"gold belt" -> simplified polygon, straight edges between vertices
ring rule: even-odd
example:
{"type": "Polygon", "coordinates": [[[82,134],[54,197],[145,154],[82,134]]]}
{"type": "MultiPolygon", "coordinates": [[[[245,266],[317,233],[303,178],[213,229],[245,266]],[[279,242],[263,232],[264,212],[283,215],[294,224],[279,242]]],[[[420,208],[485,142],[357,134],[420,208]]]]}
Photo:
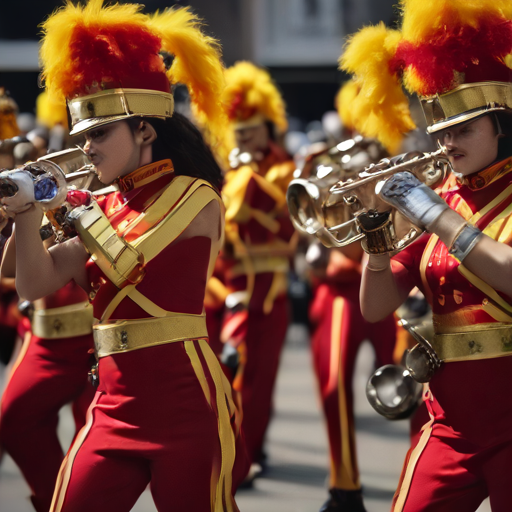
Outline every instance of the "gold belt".
{"type": "Polygon", "coordinates": [[[93,308],[87,301],[75,304],[56,308],[36,310],[34,312],[32,322],[32,331],[35,336],[48,339],[74,337],[90,334],[92,332],[93,316],[93,308]]]}
{"type": "Polygon", "coordinates": [[[206,319],[204,315],[192,315],[175,313],[171,316],[160,318],[152,318],[137,320],[128,320],[105,324],[100,324],[93,326],[93,330],[96,353],[99,358],[118,353],[123,353],[148,347],[192,339],[209,338],[206,326],[206,319]]]}
{"type": "Polygon", "coordinates": [[[444,362],[465,361],[493,358],[512,355],[512,325],[508,326],[501,326],[494,328],[490,327],[484,330],[476,330],[472,332],[463,332],[447,334],[435,334],[433,340],[432,344],[439,358],[444,362]]]}

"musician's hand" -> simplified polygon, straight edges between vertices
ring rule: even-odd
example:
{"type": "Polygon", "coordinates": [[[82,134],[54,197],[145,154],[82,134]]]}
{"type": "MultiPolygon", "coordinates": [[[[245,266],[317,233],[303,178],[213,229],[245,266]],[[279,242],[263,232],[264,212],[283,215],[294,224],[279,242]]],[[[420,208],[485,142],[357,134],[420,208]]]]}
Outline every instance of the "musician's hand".
{"type": "Polygon", "coordinates": [[[431,189],[419,180],[410,172],[404,171],[394,175],[385,181],[381,189],[376,191],[382,199],[394,207],[415,224],[428,230],[445,210],[449,208],[445,201],[431,189]]]}
{"type": "Polygon", "coordinates": [[[13,181],[19,189],[13,196],[7,197],[3,197],[0,201],[4,208],[9,214],[15,214],[23,212],[27,210],[35,203],[34,190],[34,183],[30,173],[23,171],[9,174],[9,179],[13,181]]]}

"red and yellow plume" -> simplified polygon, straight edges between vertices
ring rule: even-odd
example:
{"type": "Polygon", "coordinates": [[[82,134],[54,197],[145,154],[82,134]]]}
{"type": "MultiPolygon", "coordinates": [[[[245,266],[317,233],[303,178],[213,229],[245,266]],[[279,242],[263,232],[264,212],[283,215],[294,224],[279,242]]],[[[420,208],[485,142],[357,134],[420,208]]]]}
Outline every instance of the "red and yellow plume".
{"type": "Polygon", "coordinates": [[[221,47],[217,40],[204,34],[201,30],[202,21],[187,8],[169,9],[151,16],[149,23],[151,30],[161,38],[162,49],[174,55],[173,63],[167,75],[171,84],[181,83],[188,87],[194,113],[200,123],[207,128],[211,138],[212,134],[223,133],[227,124],[227,119],[221,101],[221,96],[225,85],[224,78],[224,68],[221,61],[221,47]]]}
{"type": "Polygon", "coordinates": [[[510,82],[510,72],[504,61],[505,57],[512,52],[512,2],[508,0],[439,0],[435,2],[428,2],[416,0],[402,0],[403,23],[402,30],[403,39],[398,47],[394,63],[395,67],[404,70],[404,82],[409,91],[425,96],[444,93],[463,83],[472,83],[486,81],[510,82]]]}
{"type": "Polygon", "coordinates": [[[512,2],[508,0],[401,0],[403,21],[401,31],[387,30],[383,24],[364,28],[350,39],[340,60],[341,68],[355,75],[355,79],[361,86],[361,91],[352,104],[356,128],[365,135],[377,138],[391,150],[397,146],[401,135],[414,128],[408,109],[408,102],[401,89],[402,83],[412,93],[419,94],[431,133],[467,119],[466,110],[473,117],[491,111],[512,107],[507,89],[511,74],[506,62],[512,50],[512,2]],[[482,86],[482,82],[500,82],[497,86],[487,86],[485,93],[474,94],[469,105],[467,94],[460,89],[448,99],[441,96],[453,91],[463,84],[474,84],[474,90],[482,86]],[[435,96],[435,105],[425,100],[435,96]],[[467,95],[459,101],[457,94],[467,95]]]}
{"type": "MultiPolygon", "coordinates": [[[[227,121],[220,99],[224,84],[220,47],[217,41],[202,32],[202,21],[187,8],[169,9],[151,16],[141,13],[142,5],[126,4],[103,5],[103,0],[89,0],[84,7],[67,0],[66,5],[50,16],[43,24],[43,38],[41,49],[42,76],[51,97],[70,100],[92,95],[102,98],[109,93],[113,112],[110,118],[121,118],[125,112],[119,112],[119,105],[124,104],[119,98],[123,93],[115,95],[114,89],[130,90],[130,114],[164,118],[172,115],[171,86],[180,82],[188,87],[194,111],[199,119],[213,134],[222,131],[227,121]],[[160,54],[162,50],[174,55],[173,64],[168,72],[160,54]],[[155,92],[167,94],[167,100],[155,97],[155,92]]],[[[83,117],[85,106],[78,101],[69,104],[74,124],[83,117]]],[[[91,109],[103,112],[89,117],[106,123],[105,104],[93,104],[97,97],[91,99],[91,109]]]]}
{"type": "Polygon", "coordinates": [[[159,53],[161,46],[160,38],[152,33],[148,25],[148,17],[140,12],[142,6],[133,4],[103,6],[103,0],[89,0],[85,7],[75,5],[68,0],[65,5],[49,17],[43,24],[43,38],[40,53],[42,68],[42,77],[51,96],[69,98],[90,94],[102,89],[125,88],[142,88],[169,92],[169,85],[165,77],[165,67],[159,53]]]}
{"type": "Polygon", "coordinates": [[[226,70],[226,87],[223,94],[223,102],[226,107],[230,121],[234,123],[246,121],[256,115],[260,115],[273,123],[280,132],[285,132],[288,127],[285,104],[281,95],[268,72],[247,61],[241,61],[226,70]]]}
{"type": "Polygon", "coordinates": [[[376,138],[392,153],[398,150],[404,134],[415,128],[409,112],[408,100],[403,91],[399,79],[390,66],[401,38],[400,32],[387,29],[383,23],[375,26],[365,27],[353,36],[348,42],[339,62],[342,69],[354,75],[354,79],[360,88],[359,94],[353,99],[350,105],[354,127],[361,133],[369,137],[376,138]]]}

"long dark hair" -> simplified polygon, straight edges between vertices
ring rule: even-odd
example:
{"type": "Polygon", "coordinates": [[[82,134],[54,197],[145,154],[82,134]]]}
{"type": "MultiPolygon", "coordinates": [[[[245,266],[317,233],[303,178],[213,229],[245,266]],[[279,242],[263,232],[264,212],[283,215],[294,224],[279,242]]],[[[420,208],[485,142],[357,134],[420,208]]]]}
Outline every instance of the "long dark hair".
{"type": "Polygon", "coordinates": [[[222,188],[223,178],[222,172],[213,155],[198,129],[182,114],[175,112],[171,118],[162,119],[154,118],[135,117],[128,120],[129,124],[134,131],[143,119],[153,126],[157,134],[157,138],[152,146],[153,161],[170,158],[174,165],[176,175],[182,175],[200,178],[207,181],[219,190],[222,188]]]}
{"type": "Polygon", "coordinates": [[[509,111],[498,111],[492,116],[497,132],[505,135],[498,141],[498,155],[497,160],[499,161],[512,156],[512,113],[509,111]]]}

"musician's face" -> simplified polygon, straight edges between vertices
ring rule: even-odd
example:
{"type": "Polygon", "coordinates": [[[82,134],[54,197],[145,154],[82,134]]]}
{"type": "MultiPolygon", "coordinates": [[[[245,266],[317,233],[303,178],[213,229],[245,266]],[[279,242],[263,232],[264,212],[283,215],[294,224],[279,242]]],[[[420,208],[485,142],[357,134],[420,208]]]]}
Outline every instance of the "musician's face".
{"type": "Polygon", "coordinates": [[[438,136],[441,143],[445,145],[448,151],[448,156],[454,170],[458,173],[464,175],[469,175],[487,167],[497,159],[498,151],[498,141],[501,136],[497,134],[496,128],[491,117],[488,115],[443,130],[438,136]]]}
{"type": "Polygon", "coordinates": [[[247,152],[257,159],[258,154],[265,154],[267,150],[269,142],[269,134],[267,124],[262,123],[255,126],[253,126],[235,130],[235,134],[237,146],[240,150],[240,152],[247,152]]]}
{"type": "Polygon", "coordinates": [[[132,172],[138,168],[151,162],[151,144],[147,144],[148,131],[155,131],[148,123],[141,122],[139,127],[134,131],[126,121],[117,121],[91,130],[85,134],[86,142],[84,150],[90,158],[98,173],[99,180],[106,185],[111,184],[116,179],[132,172]]]}

